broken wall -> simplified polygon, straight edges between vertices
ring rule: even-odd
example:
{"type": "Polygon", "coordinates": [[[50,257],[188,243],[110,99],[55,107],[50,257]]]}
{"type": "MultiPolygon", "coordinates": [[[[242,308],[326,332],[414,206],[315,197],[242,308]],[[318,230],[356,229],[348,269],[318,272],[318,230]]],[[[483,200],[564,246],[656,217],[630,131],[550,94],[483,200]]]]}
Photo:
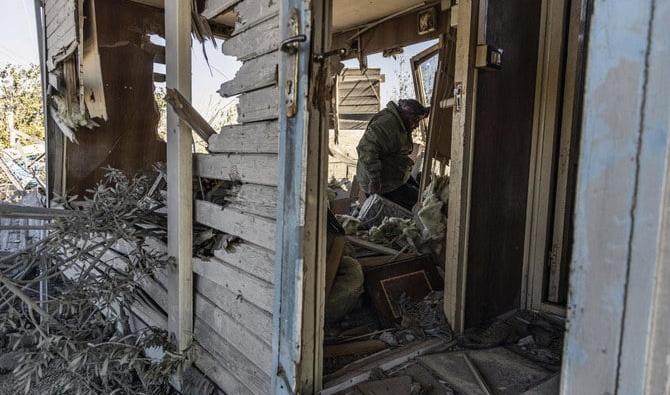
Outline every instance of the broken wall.
{"type": "MultiPolygon", "coordinates": [[[[143,47],[148,41],[148,33],[163,33],[163,10],[137,4],[126,0],[95,0],[95,28],[97,37],[107,117],[107,121],[95,119],[100,126],[92,129],[80,128],[76,131],[77,144],[68,142],[65,155],[65,176],[66,188],[69,193],[79,194],[91,187],[101,178],[104,172],[101,168],[107,166],[115,167],[131,174],[151,171],[154,163],[166,160],[166,144],[159,139],[157,132],[159,112],[154,99],[153,71],[154,53],[143,47]]],[[[85,23],[91,23],[89,17],[85,23]]]]}

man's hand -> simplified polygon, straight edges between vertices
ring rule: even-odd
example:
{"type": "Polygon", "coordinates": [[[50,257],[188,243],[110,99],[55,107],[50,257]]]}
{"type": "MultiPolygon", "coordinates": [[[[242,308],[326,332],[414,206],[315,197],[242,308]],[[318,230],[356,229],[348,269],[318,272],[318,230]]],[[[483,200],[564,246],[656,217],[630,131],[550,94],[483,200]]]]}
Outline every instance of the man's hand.
{"type": "Polygon", "coordinates": [[[368,191],[370,195],[375,194],[380,194],[381,192],[381,181],[379,180],[371,180],[368,186],[368,191]]]}

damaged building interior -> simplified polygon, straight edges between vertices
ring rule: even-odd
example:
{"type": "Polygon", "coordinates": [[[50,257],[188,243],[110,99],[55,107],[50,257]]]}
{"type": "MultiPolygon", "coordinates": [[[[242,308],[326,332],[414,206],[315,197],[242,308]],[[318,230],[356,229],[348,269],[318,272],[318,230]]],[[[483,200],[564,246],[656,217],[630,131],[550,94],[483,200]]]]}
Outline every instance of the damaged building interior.
{"type": "MultiPolygon", "coordinates": [[[[329,221],[327,265],[340,261],[336,276],[326,269],[324,368],[325,393],[334,393],[351,384],[365,364],[353,362],[376,352],[380,360],[389,357],[378,351],[433,337],[447,339],[448,351],[420,357],[415,364],[404,364],[349,393],[410,393],[417,382],[437,393],[557,393],[564,327],[576,153],[574,149],[579,114],[575,111],[581,74],[580,2],[559,5],[538,2],[488,3],[488,13],[480,16],[475,67],[479,69],[470,169],[471,183],[467,205],[469,229],[458,237],[467,238],[467,273],[460,300],[449,278],[447,224],[451,207],[450,176],[453,112],[462,100],[462,87],[454,85],[456,40],[459,30],[452,5],[399,4],[386,15],[375,15],[376,22],[363,21],[364,29],[350,20],[343,24],[337,17],[347,13],[347,3],[333,8],[332,49],[346,48],[347,56],[357,58],[359,69],[334,70],[333,126],[329,156],[340,167],[342,150],[336,142],[354,128],[361,129],[354,139],[361,154],[360,140],[365,126],[351,125],[350,119],[368,120],[387,105],[379,102],[379,69],[367,68],[368,57],[379,52],[387,56],[403,52],[403,46],[437,41],[411,58],[413,97],[431,110],[429,116],[415,132],[411,181],[419,192],[410,205],[362,192],[355,176],[355,149],[346,173],[334,171],[330,163],[330,210],[340,222],[329,221]],[[442,310],[454,312],[446,322],[442,310]],[[370,103],[374,106],[367,115],[361,114],[370,103]],[[338,175],[348,176],[345,180],[332,179],[338,175]],[[351,109],[353,102],[364,104],[351,109]]],[[[363,20],[367,14],[361,5],[349,5],[363,20]]],[[[383,364],[373,358],[367,364],[383,364]]],[[[382,80],[388,70],[381,69],[382,80]]]]}
{"type": "MultiPolygon", "coordinates": [[[[178,263],[143,284],[143,296],[133,305],[134,325],[166,328],[181,351],[191,346],[197,353],[192,365],[223,394],[526,394],[595,393],[610,385],[580,376],[584,357],[570,351],[565,328],[584,288],[574,291],[575,224],[584,118],[588,40],[593,3],[586,0],[322,0],[82,0],[45,0],[42,9],[42,70],[45,90],[47,199],[55,209],[57,196],[85,196],[112,167],[130,174],[144,174],[154,181],[147,197],[161,217],[159,237],[146,241],[149,248],[167,252],[178,263]],[[219,50],[241,62],[233,77],[210,89],[237,103],[237,117],[217,131],[192,105],[191,54],[207,41],[221,43],[219,50]],[[159,137],[160,108],[155,102],[156,83],[166,83],[167,138],[159,137]],[[381,186],[399,168],[401,184],[412,192],[399,198],[381,186]],[[409,81],[387,66],[403,57],[408,60],[409,81]],[[410,98],[422,115],[407,124],[403,108],[410,98]],[[384,87],[406,85],[387,103],[384,87]],[[393,121],[399,137],[387,130],[393,121]]],[[[113,259],[125,251],[119,246],[103,253],[113,259]]],[[[620,347],[620,333],[603,337],[620,347]]]]}

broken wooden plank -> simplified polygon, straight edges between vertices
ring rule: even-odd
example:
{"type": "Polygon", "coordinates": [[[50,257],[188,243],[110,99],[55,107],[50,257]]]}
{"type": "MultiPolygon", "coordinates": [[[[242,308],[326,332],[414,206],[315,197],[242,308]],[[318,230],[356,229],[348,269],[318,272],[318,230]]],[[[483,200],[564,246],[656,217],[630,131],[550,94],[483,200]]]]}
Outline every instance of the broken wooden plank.
{"type": "Polygon", "coordinates": [[[364,240],[359,238],[355,236],[347,236],[347,241],[354,245],[365,249],[387,255],[395,256],[401,252],[392,248],[381,245],[364,240]]]}
{"type": "Polygon", "coordinates": [[[271,86],[258,90],[245,93],[239,96],[238,111],[238,121],[246,123],[251,122],[277,119],[278,113],[279,92],[277,86],[271,86]]]}
{"type": "Polygon", "coordinates": [[[279,127],[277,121],[266,121],[260,122],[246,123],[242,125],[229,125],[222,128],[221,132],[212,136],[209,140],[209,151],[215,153],[278,153],[279,141],[279,127]]]}
{"type": "Polygon", "coordinates": [[[220,260],[236,268],[252,275],[270,284],[274,283],[274,253],[270,250],[245,242],[241,242],[232,245],[225,249],[215,250],[214,255],[220,260]]]}
{"type": "Polygon", "coordinates": [[[387,255],[365,257],[357,258],[357,260],[363,269],[363,270],[383,265],[397,261],[403,260],[409,258],[415,257],[416,254],[404,253],[394,258],[387,255]]]}
{"type": "Polygon", "coordinates": [[[415,342],[404,347],[393,350],[385,350],[350,365],[328,376],[324,377],[324,388],[319,395],[333,395],[352,387],[369,379],[373,370],[378,369],[386,371],[409,361],[420,356],[443,348],[449,346],[440,339],[431,339],[423,341],[415,342]]]}
{"type": "Polygon", "coordinates": [[[254,29],[248,29],[226,40],[222,45],[223,53],[230,56],[234,56],[243,61],[269,53],[277,50],[279,41],[279,18],[275,17],[268,20],[254,27],[254,29]]]}
{"type": "Polygon", "coordinates": [[[166,92],[166,100],[170,105],[179,117],[184,122],[206,142],[213,135],[217,133],[202,116],[198,112],[183,95],[176,90],[169,87],[166,92]]]}
{"type": "Polygon", "coordinates": [[[215,258],[211,258],[208,260],[198,258],[194,258],[194,272],[200,276],[208,279],[226,288],[232,293],[248,301],[268,313],[272,313],[272,305],[274,288],[271,284],[252,276],[241,270],[225,263],[215,258]]]}
{"type": "Polygon", "coordinates": [[[241,0],[207,0],[205,3],[205,8],[200,14],[204,17],[211,20],[216,17],[235,6],[241,0]]]}
{"type": "Polygon", "coordinates": [[[58,217],[63,217],[84,215],[85,213],[79,211],[47,208],[26,206],[10,204],[0,204],[0,217],[13,218],[23,218],[46,219],[50,219],[58,217]]]}
{"type": "Polygon", "coordinates": [[[195,154],[195,167],[194,172],[200,177],[265,185],[276,186],[277,182],[277,155],[271,154],[232,154],[228,155],[224,154],[195,154]]]}
{"type": "Polygon", "coordinates": [[[358,354],[377,352],[388,348],[386,343],[377,339],[371,339],[369,340],[365,340],[329,345],[324,345],[324,357],[328,358],[358,354]]]}
{"type": "Polygon", "coordinates": [[[235,33],[241,32],[251,28],[277,15],[279,11],[279,1],[265,1],[247,0],[239,3],[235,8],[238,16],[238,20],[236,24],[235,33]]]}
{"type": "Polygon", "coordinates": [[[218,92],[222,97],[228,97],[270,86],[276,85],[278,76],[277,77],[278,52],[272,52],[244,62],[232,80],[224,82],[218,92]]]}
{"type": "Polygon", "coordinates": [[[275,230],[276,224],[274,220],[249,214],[244,214],[233,208],[225,208],[213,203],[201,200],[196,200],[195,207],[195,218],[197,222],[211,227],[271,250],[275,249],[275,230]]]}
{"type": "Polygon", "coordinates": [[[95,0],[89,0],[91,1],[79,3],[85,8],[84,13],[90,34],[86,37],[82,38],[83,42],[81,52],[80,66],[81,68],[80,77],[83,88],[83,97],[86,108],[91,118],[100,118],[104,120],[108,119],[105,97],[105,87],[102,74],[101,62],[98,41],[98,37],[95,7],[95,0]]]}
{"type": "Polygon", "coordinates": [[[473,374],[466,363],[462,352],[452,352],[450,353],[442,353],[423,356],[419,358],[420,364],[431,371],[438,377],[446,382],[452,388],[461,393],[476,395],[485,395],[473,374]]]}
{"type": "Polygon", "coordinates": [[[476,380],[481,389],[485,395],[494,395],[490,388],[488,384],[477,367],[472,360],[468,356],[467,352],[463,352],[463,357],[471,373],[476,380]]]}

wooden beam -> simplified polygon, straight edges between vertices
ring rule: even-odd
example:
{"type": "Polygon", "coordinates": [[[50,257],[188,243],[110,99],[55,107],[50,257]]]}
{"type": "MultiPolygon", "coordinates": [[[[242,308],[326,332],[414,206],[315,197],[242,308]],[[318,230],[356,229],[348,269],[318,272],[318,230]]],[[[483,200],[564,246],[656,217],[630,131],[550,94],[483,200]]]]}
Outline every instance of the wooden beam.
{"type": "MultiPolygon", "coordinates": [[[[168,254],[176,260],[175,265],[170,265],[168,294],[168,330],[175,337],[179,350],[186,350],[192,342],[193,322],[192,217],[192,145],[193,141],[191,132],[187,125],[179,120],[177,113],[170,106],[167,110],[167,162],[168,184],[168,254]]],[[[167,87],[178,91],[189,101],[191,96],[191,15],[192,5],[191,0],[173,0],[165,2],[166,65],[167,87]]]]}
{"type": "Polygon", "coordinates": [[[205,141],[208,141],[210,137],[216,133],[216,132],[203,117],[199,114],[197,110],[193,108],[189,101],[178,91],[168,87],[166,95],[166,100],[180,119],[184,122],[205,141]]]}
{"type": "MultiPolygon", "coordinates": [[[[423,7],[415,11],[401,15],[381,23],[360,35],[360,41],[362,49],[365,54],[371,54],[381,52],[387,49],[402,47],[420,42],[438,38],[440,34],[448,32],[449,24],[449,11],[439,11],[439,4],[428,7],[423,7]],[[418,34],[417,24],[418,12],[431,7],[435,8],[437,12],[437,26],[436,30],[427,34],[423,35],[418,34]]],[[[333,34],[333,41],[332,48],[353,48],[358,40],[351,41],[350,39],[353,35],[352,31],[347,31],[333,34]]],[[[345,56],[349,58],[355,58],[357,52],[351,51],[345,56]]]]}
{"type": "Polygon", "coordinates": [[[474,69],[474,43],[476,39],[476,25],[478,0],[460,0],[458,7],[458,29],[455,60],[455,87],[460,93],[458,100],[461,104],[453,110],[452,135],[449,197],[445,275],[445,313],[449,322],[457,333],[464,330],[464,317],[465,289],[469,207],[472,166],[472,143],[474,136],[473,108],[475,104],[476,71],[474,69]]]}
{"type": "Polygon", "coordinates": [[[277,72],[278,52],[270,52],[268,54],[246,61],[237,72],[234,78],[228,81],[222,83],[221,87],[218,92],[224,97],[228,97],[269,86],[276,85],[277,81],[277,72]]]}
{"type": "Polygon", "coordinates": [[[22,218],[45,219],[50,219],[58,217],[66,217],[70,216],[83,215],[84,213],[78,211],[47,208],[16,205],[10,204],[0,204],[0,217],[7,218],[22,218]]]}

